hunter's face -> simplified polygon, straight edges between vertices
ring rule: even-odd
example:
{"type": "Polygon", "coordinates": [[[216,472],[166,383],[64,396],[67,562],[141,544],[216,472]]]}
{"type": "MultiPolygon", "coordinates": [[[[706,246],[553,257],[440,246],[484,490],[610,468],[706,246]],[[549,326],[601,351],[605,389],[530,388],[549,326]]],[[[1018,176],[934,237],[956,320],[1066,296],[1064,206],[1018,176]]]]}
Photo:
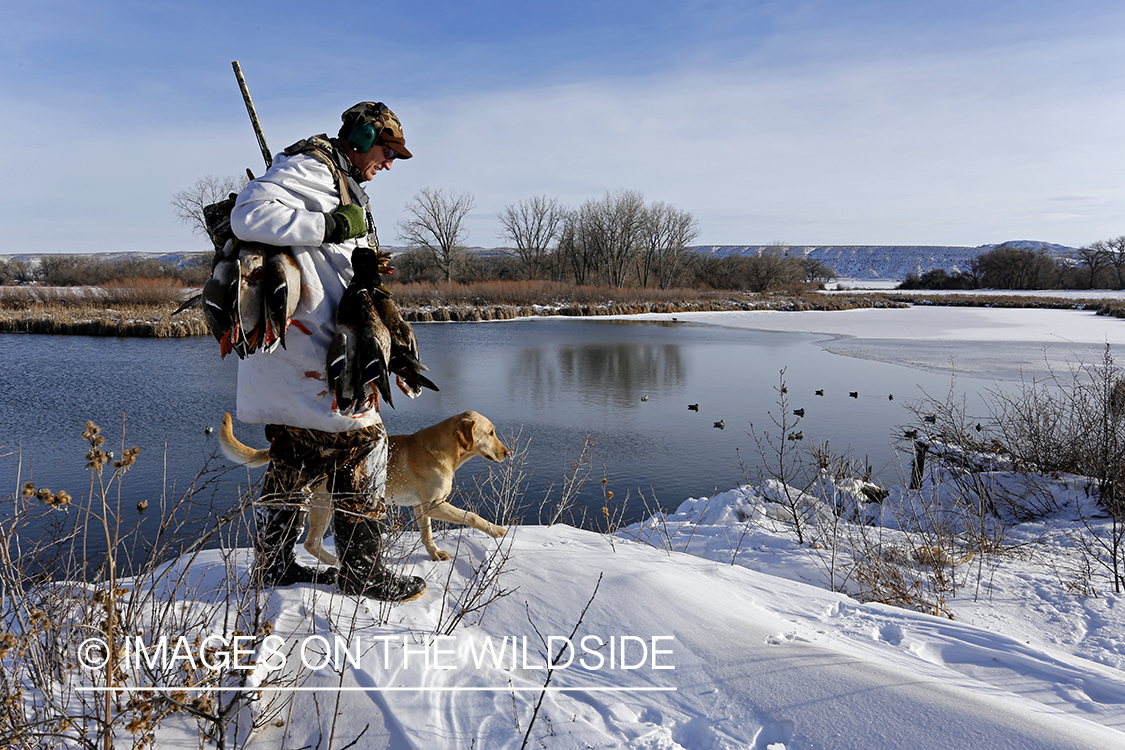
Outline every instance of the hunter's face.
{"type": "Polygon", "coordinates": [[[392,163],[396,156],[394,150],[376,143],[368,151],[361,153],[350,151],[349,156],[356,168],[361,174],[363,182],[370,181],[378,171],[391,169],[392,163]]]}

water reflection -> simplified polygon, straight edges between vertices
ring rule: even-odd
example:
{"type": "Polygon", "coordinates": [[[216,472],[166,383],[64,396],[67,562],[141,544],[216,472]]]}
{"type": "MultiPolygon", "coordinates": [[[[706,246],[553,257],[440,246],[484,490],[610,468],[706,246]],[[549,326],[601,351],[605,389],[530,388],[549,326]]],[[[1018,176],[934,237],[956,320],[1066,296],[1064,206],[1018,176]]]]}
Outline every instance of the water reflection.
{"type": "MultiPolygon", "coordinates": [[[[441,390],[382,410],[390,433],[409,433],[469,408],[482,412],[507,434],[521,431],[528,446],[527,521],[535,521],[548,486],[558,483],[588,435],[597,441],[593,470],[598,479],[604,474],[618,498],[632,496],[626,519],[640,518],[647,504],[672,509],[687,497],[700,497],[745,481],[741,464],[755,460],[749,425],[769,426],[781,369],[785,368],[791,407],[807,409],[799,427],[809,443],[829,441],[839,452],[849,448],[881,472],[897,469],[892,432],[910,418],[901,407],[921,390],[942,395],[951,387],[949,375],[827,353],[813,343],[824,337],[727,329],[712,326],[563,319],[468,324],[433,323],[416,326],[423,357],[441,390]],[[711,427],[722,418],[725,430],[711,427]]],[[[0,481],[10,488],[33,467],[36,484],[79,494],[90,478],[83,469],[81,425],[90,418],[119,435],[124,412],[126,445],[141,445],[141,459],[126,481],[122,505],[130,509],[144,496],[154,505],[169,485],[185,486],[217,448],[216,437],[203,431],[234,406],[235,362],[218,360],[212,339],[172,340],[0,335],[0,444],[23,448],[22,456],[0,456],[0,481]]],[[[239,424],[235,433],[249,445],[264,447],[261,427],[239,424]]],[[[601,485],[588,487],[579,500],[601,515],[601,485]]],[[[461,469],[457,482],[465,484],[489,466],[477,459],[461,469]]],[[[244,486],[260,477],[260,470],[233,474],[230,483],[244,486]]],[[[990,383],[958,379],[959,391],[984,390],[990,383]]],[[[233,500],[239,486],[220,490],[233,500]]]]}
{"type": "Polygon", "coordinates": [[[655,345],[634,345],[620,343],[610,344],[560,347],[552,365],[563,379],[575,382],[584,399],[591,404],[621,404],[636,401],[651,391],[680,385],[686,380],[687,370],[681,347],[675,344],[655,345]]]}

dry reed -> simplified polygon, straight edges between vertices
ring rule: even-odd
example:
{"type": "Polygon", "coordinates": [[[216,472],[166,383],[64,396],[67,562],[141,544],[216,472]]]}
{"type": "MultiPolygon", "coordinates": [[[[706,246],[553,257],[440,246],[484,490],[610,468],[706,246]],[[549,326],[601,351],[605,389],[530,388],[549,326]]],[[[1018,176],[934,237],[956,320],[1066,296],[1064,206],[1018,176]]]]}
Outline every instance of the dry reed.
{"type": "MultiPolygon", "coordinates": [[[[735,292],[699,288],[647,289],[633,287],[581,286],[559,282],[527,280],[460,283],[426,283],[394,284],[390,287],[407,320],[467,322],[538,316],[588,316],[758,310],[799,311],[830,311],[863,308],[903,308],[913,305],[977,306],[1065,309],[1095,309],[1101,315],[1125,316],[1122,303],[1098,298],[1071,299],[1045,296],[950,294],[937,295],[902,292],[837,292],[826,294],[801,288],[765,293],[735,292]]],[[[0,332],[159,337],[207,336],[208,329],[197,306],[172,317],[171,311],[194,290],[173,279],[136,279],[108,282],[96,287],[0,287],[0,332]]]]}
{"type": "Polygon", "coordinates": [[[114,282],[98,287],[8,287],[0,289],[0,332],[110,336],[156,337],[162,338],[204,335],[209,332],[198,308],[192,308],[172,318],[171,313],[180,299],[190,293],[180,282],[165,279],[143,280],[114,282]]]}

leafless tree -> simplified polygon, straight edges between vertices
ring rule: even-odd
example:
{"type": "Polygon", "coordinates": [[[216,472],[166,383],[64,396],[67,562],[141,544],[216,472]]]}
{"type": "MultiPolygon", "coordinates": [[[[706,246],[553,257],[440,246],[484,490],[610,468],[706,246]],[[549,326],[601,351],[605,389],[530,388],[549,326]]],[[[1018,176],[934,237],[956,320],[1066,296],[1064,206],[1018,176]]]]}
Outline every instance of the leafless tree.
{"type": "Polygon", "coordinates": [[[640,247],[642,220],[644,209],[643,195],[637,191],[622,190],[615,193],[607,192],[601,199],[590,199],[564,220],[560,240],[560,249],[575,275],[575,283],[582,284],[600,281],[618,287],[624,286],[632,264],[640,247]],[[599,278],[591,278],[595,272],[599,278]]]}
{"type": "Polygon", "coordinates": [[[580,211],[572,210],[565,213],[560,226],[556,257],[556,265],[561,275],[567,268],[578,286],[593,283],[594,264],[596,256],[594,247],[587,239],[585,233],[580,230],[580,211]]]}
{"type": "Polygon", "coordinates": [[[784,257],[783,253],[771,248],[763,251],[759,256],[746,258],[744,268],[746,289],[757,292],[763,292],[781,287],[787,284],[803,279],[803,267],[800,262],[793,259],[784,257]]]}
{"type": "Polygon", "coordinates": [[[1110,250],[1109,258],[1110,262],[1116,273],[1116,281],[1115,288],[1120,289],[1125,288],[1125,234],[1116,238],[1105,241],[1110,250]]]}
{"type": "Polygon", "coordinates": [[[535,197],[505,206],[498,216],[502,227],[501,236],[509,240],[514,246],[515,255],[522,261],[529,279],[537,279],[541,277],[550,245],[557,237],[566,211],[557,199],[544,196],[535,197]]]}
{"type": "Polygon", "coordinates": [[[193,234],[208,235],[203,213],[203,208],[214,203],[224,200],[232,193],[238,193],[245,187],[248,181],[245,176],[235,176],[217,177],[206,174],[187,189],[174,194],[171,203],[179,220],[190,227],[193,234]]]}
{"type": "Polygon", "coordinates": [[[683,211],[663,202],[656,202],[644,210],[641,219],[641,238],[637,266],[637,274],[640,285],[647,288],[652,283],[663,289],[669,289],[682,273],[687,261],[685,257],[687,245],[698,236],[699,228],[694,216],[689,211],[683,211]]]}
{"type": "Polygon", "coordinates": [[[446,281],[452,281],[460,254],[464,252],[463,242],[469,236],[464,224],[465,218],[475,207],[475,200],[472,194],[424,188],[404,205],[408,217],[398,222],[399,237],[411,247],[425,250],[432,256],[446,281]]]}
{"type": "Polygon", "coordinates": [[[609,284],[616,287],[623,287],[627,280],[627,274],[633,261],[640,249],[642,220],[645,210],[643,196],[639,191],[621,190],[615,193],[607,193],[602,199],[589,203],[590,230],[600,235],[598,244],[602,263],[609,284]]]}
{"type": "Polygon", "coordinates": [[[1059,278],[1059,262],[1043,250],[1033,251],[1007,245],[1002,245],[979,256],[972,261],[974,273],[980,280],[981,286],[999,289],[1041,289],[1054,288],[1059,278]]]}
{"type": "Polygon", "coordinates": [[[1109,244],[1105,241],[1097,241],[1077,250],[1077,255],[1084,265],[1087,273],[1087,289],[1100,288],[1099,277],[1112,266],[1112,258],[1113,252],[1109,244]]]}
{"type": "Polygon", "coordinates": [[[806,256],[801,261],[802,268],[804,269],[806,282],[827,282],[836,277],[836,272],[834,268],[816,259],[806,256]]]}

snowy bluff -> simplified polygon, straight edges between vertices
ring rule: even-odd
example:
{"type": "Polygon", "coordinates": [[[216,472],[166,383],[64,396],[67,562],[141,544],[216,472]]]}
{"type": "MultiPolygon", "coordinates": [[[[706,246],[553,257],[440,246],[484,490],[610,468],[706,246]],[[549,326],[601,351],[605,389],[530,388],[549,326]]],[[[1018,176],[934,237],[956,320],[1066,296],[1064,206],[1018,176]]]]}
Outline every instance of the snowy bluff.
{"type": "Polygon", "coordinates": [[[732,255],[754,256],[774,252],[786,257],[810,258],[834,269],[839,278],[869,280],[901,280],[911,273],[920,274],[933,269],[941,269],[951,274],[967,271],[975,258],[999,246],[1015,247],[1023,250],[1040,251],[1071,258],[1077,250],[1070,247],[1038,241],[1012,241],[973,247],[960,246],[895,245],[891,246],[859,245],[714,245],[692,247],[694,251],[706,256],[725,257],[732,255]]]}

